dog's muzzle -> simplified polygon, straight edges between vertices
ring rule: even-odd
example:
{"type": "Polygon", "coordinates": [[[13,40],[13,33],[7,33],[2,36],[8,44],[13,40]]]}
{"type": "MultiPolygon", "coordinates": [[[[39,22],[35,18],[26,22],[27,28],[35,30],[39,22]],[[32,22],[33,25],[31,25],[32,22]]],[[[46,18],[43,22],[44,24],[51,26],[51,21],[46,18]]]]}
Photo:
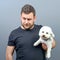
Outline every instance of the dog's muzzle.
{"type": "Polygon", "coordinates": [[[48,38],[44,35],[42,35],[42,40],[43,38],[46,42],[48,39],[50,38],[48,38]]]}

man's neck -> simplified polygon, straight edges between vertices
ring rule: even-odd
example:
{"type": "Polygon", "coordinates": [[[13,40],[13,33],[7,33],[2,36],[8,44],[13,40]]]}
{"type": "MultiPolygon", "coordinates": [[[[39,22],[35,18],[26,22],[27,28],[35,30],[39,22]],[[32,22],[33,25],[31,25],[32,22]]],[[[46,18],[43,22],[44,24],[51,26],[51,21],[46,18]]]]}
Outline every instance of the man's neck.
{"type": "MultiPolygon", "coordinates": [[[[25,30],[25,29],[21,24],[21,28],[25,30]]],[[[34,27],[34,25],[30,28],[28,29],[33,29],[34,27]]]]}

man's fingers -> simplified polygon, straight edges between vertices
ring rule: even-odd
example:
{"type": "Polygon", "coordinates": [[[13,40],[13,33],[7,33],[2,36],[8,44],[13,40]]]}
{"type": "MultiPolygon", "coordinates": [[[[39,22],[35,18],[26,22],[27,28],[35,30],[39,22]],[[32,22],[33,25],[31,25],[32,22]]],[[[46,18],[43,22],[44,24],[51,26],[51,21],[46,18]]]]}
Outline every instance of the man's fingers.
{"type": "Polygon", "coordinates": [[[42,44],[42,48],[45,50],[47,50],[47,45],[43,43],[42,44]]]}

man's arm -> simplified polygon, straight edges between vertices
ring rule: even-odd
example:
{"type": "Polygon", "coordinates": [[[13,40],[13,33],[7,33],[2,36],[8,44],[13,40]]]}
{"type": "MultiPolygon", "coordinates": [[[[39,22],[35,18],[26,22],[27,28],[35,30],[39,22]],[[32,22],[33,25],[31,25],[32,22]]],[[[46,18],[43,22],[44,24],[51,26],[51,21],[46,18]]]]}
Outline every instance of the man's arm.
{"type": "Polygon", "coordinates": [[[53,39],[52,46],[52,48],[55,48],[56,47],[56,43],[55,39],[53,39]]]}
{"type": "MultiPolygon", "coordinates": [[[[56,44],[56,42],[53,38],[52,47],[53,48],[55,48],[56,44]]],[[[42,48],[45,50],[47,50],[47,48],[46,44],[42,43],[42,48]]]]}
{"type": "Polygon", "coordinates": [[[7,46],[6,51],[6,60],[13,60],[13,56],[14,50],[15,47],[13,46],[7,46]]]}

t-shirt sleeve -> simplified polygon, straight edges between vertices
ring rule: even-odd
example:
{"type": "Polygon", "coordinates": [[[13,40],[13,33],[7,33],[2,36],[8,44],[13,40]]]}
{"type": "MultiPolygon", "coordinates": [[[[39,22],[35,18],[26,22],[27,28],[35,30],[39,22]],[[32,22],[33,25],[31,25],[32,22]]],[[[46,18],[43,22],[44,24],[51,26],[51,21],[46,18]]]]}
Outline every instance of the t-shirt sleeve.
{"type": "Polygon", "coordinates": [[[13,32],[11,32],[10,36],[9,34],[8,42],[8,46],[15,46],[15,37],[13,32]]]}
{"type": "Polygon", "coordinates": [[[44,26],[40,25],[39,26],[41,30],[41,26],[42,27],[44,26]]]}
{"type": "Polygon", "coordinates": [[[38,25],[38,29],[40,30],[43,26],[42,25],[38,25]]]}

